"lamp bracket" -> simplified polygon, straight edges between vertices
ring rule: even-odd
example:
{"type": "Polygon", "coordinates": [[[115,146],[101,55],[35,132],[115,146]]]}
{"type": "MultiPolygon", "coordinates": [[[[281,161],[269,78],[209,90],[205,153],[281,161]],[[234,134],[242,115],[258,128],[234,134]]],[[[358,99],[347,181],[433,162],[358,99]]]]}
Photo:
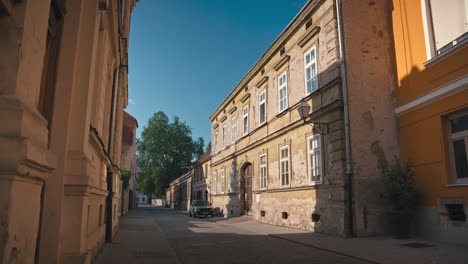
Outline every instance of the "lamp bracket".
{"type": "Polygon", "coordinates": [[[318,133],[322,135],[329,134],[329,128],[328,123],[319,122],[311,121],[313,120],[308,120],[304,119],[304,123],[308,124],[312,126],[312,129],[314,133],[318,133]]]}

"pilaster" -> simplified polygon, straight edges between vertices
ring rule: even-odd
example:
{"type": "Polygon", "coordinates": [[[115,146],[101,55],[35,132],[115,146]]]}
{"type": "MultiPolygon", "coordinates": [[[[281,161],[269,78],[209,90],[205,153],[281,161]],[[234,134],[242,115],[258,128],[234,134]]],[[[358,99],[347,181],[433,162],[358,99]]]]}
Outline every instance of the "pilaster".
{"type": "Polygon", "coordinates": [[[0,17],[0,48],[2,56],[0,63],[0,118],[2,122],[0,129],[0,236],[0,263],[30,263],[34,261],[41,209],[41,194],[43,190],[42,186],[55,166],[55,158],[48,148],[48,135],[47,122],[41,115],[37,109],[41,82],[46,40],[50,0],[25,0],[12,5],[10,15],[0,17]]]}

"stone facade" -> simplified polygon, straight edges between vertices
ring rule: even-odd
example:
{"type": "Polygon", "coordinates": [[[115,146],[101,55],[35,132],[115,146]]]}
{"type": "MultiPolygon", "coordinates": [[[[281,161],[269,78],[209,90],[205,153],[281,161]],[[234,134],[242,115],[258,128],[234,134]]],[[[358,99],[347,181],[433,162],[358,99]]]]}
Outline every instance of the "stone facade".
{"type": "Polygon", "coordinates": [[[80,0],[72,1],[50,0],[26,0],[22,1],[0,0],[0,79],[0,114],[2,122],[0,129],[0,235],[0,263],[89,263],[103,245],[106,239],[110,241],[118,229],[118,206],[120,198],[120,162],[123,110],[127,103],[127,62],[128,36],[131,12],[135,5],[135,0],[126,1],[110,0],[80,0]]]}
{"type": "Polygon", "coordinates": [[[309,1],[258,61],[211,116],[213,145],[210,179],[210,192],[213,204],[227,217],[250,213],[257,221],[339,235],[367,235],[385,233],[384,203],[379,191],[382,186],[382,179],[379,172],[379,163],[384,162],[398,151],[395,121],[393,117],[393,81],[390,47],[389,20],[382,20],[379,15],[359,16],[361,12],[390,16],[388,1],[355,1],[351,4],[344,1],[323,0],[319,1],[309,1]],[[313,128],[299,117],[298,108],[302,101],[311,106],[311,111],[306,120],[321,123],[313,128]],[[326,128],[319,133],[320,127],[326,128]]]}
{"type": "Polygon", "coordinates": [[[123,120],[122,143],[122,149],[120,165],[121,170],[125,170],[129,174],[128,185],[127,187],[122,189],[121,214],[126,215],[129,209],[134,209],[137,205],[137,191],[138,169],[138,158],[136,154],[136,130],[138,127],[138,123],[136,119],[128,113],[124,111],[123,120]]]}
{"type": "Polygon", "coordinates": [[[210,164],[211,158],[211,149],[208,149],[205,153],[198,158],[192,165],[192,177],[191,200],[205,200],[210,201],[208,186],[207,176],[209,175],[210,164]]]}
{"type": "Polygon", "coordinates": [[[191,172],[189,172],[183,175],[182,175],[174,180],[170,183],[170,187],[166,191],[166,201],[168,201],[168,207],[173,208],[184,211],[187,211],[189,205],[191,201],[191,186],[192,176],[191,172]]]}

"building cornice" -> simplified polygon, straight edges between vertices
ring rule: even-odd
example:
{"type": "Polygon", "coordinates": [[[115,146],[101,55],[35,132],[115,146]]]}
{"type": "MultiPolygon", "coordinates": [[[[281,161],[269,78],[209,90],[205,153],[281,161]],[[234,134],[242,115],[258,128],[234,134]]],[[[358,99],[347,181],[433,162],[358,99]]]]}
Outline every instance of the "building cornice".
{"type": "Polygon", "coordinates": [[[467,89],[468,87],[468,74],[467,74],[459,78],[437,88],[428,93],[425,94],[407,103],[400,106],[395,109],[395,115],[400,116],[434,102],[440,100],[449,96],[467,89]]]}
{"type": "Polygon", "coordinates": [[[267,50],[247,73],[223,101],[210,116],[210,120],[212,123],[214,119],[227,105],[240,92],[257,73],[261,71],[264,67],[272,58],[284,45],[292,36],[306,21],[309,17],[308,15],[313,12],[321,6],[326,0],[309,0],[296,16],[293,19],[279,35],[272,44],[267,50]]]}

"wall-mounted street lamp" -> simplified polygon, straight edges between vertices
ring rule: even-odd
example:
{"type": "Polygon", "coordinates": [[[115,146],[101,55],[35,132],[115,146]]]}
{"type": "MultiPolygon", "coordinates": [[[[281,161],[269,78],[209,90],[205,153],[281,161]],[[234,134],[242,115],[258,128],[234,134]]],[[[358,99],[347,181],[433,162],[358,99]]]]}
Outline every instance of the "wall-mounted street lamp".
{"type": "Polygon", "coordinates": [[[327,134],[329,133],[328,124],[329,123],[324,123],[316,122],[311,120],[307,120],[311,108],[305,101],[301,101],[299,105],[298,110],[300,118],[304,121],[304,123],[310,124],[313,128],[313,132],[318,133],[322,135],[327,134]]]}

